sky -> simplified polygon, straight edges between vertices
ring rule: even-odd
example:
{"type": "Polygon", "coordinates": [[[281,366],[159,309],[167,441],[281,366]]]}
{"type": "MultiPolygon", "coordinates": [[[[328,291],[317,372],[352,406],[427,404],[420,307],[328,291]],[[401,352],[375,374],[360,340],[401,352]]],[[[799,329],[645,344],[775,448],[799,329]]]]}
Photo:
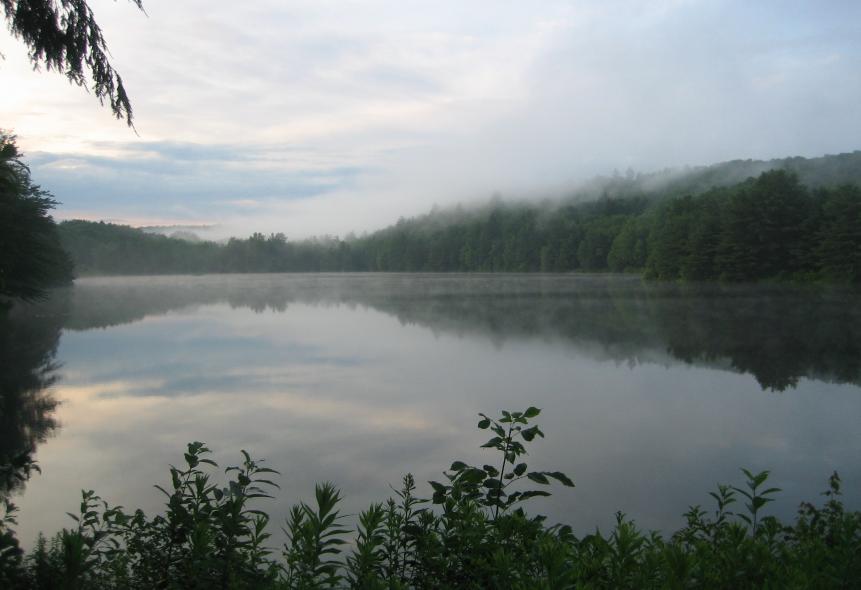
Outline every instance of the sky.
{"type": "Polygon", "coordinates": [[[438,206],[485,201],[496,193],[510,199],[556,197],[595,175],[630,169],[644,171],[746,158],[812,157],[861,149],[861,1],[618,0],[582,1],[435,0],[431,1],[259,0],[252,3],[144,0],[145,15],[128,2],[90,1],[133,105],[136,133],[115,118],[94,96],[55,72],[33,71],[22,43],[0,30],[0,126],[16,133],[35,181],[56,195],[58,219],[81,218],[137,225],[191,225],[214,237],[283,231],[289,238],[367,232],[438,206]]]}

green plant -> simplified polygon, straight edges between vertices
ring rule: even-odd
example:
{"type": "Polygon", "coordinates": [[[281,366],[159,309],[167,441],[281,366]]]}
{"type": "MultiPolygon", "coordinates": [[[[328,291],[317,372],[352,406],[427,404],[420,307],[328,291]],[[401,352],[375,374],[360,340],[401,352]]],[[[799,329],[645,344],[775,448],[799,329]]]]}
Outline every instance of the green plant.
{"type": "Polygon", "coordinates": [[[734,487],[733,489],[748,499],[746,506],[751,516],[743,515],[738,516],[749,524],[752,528],[754,535],[757,532],[759,511],[768,503],[774,500],[770,496],[782,490],[774,487],[763,490],[758,489],[767,481],[770,472],[766,470],[756,474],[754,474],[747,469],[741,468],[747,479],[746,484],[748,489],[734,487]]]}
{"type": "Polygon", "coordinates": [[[620,511],[609,533],[598,531],[578,538],[568,525],[547,526],[544,516],[528,516],[520,502],[531,497],[508,487],[520,479],[544,484],[529,473],[560,480],[549,472],[516,471],[528,443],[541,433],[528,422],[539,414],[532,408],[522,412],[503,412],[501,421],[481,415],[480,427],[497,435],[484,446],[502,454],[500,468],[479,470],[464,464],[450,470],[449,486],[432,486],[437,505],[417,497],[414,479],[408,474],[392,497],[361,512],[352,539],[339,509],[341,494],[331,482],[316,486],[314,506],[301,502],[292,507],[286,525],[287,538],[280,561],[269,550],[268,516],[252,505],[278,486],[267,475],[275,472],[243,451],[241,464],[226,469],[227,484],[220,486],[211,472],[217,467],[203,443],[188,444],[184,468],[170,467],[170,487],[158,487],[168,499],[163,513],[149,519],[140,509],[132,513],[106,505],[92,491],[84,491],[75,527],[48,538],[40,537],[34,550],[24,559],[14,536],[15,512],[10,502],[0,528],[0,582],[3,588],[53,589],[172,589],[199,588],[289,590],[348,588],[356,590],[457,589],[555,590],[578,588],[601,589],[652,589],[854,588],[861,577],[861,513],[847,510],[841,500],[841,480],[836,473],[830,478],[824,506],[803,503],[794,524],[759,515],[778,488],[763,489],[769,473],[745,471],[747,489],[720,484],[710,495],[717,505],[713,513],[694,505],[685,513],[686,525],[669,537],[642,530],[620,511]],[[748,514],[737,515],[730,510],[740,494],[747,499],[748,514]],[[502,482],[501,486],[483,485],[488,481],[502,482]]]}
{"type": "Polygon", "coordinates": [[[536,496],[550,496],[549,492],[542,490],[509,491],[512,485],[523,479],[542,485],[549,485],[552,478],[569,487],[574,487],[574,483],[561,471],[529,471],[526,463],[517,461],[527,453],[525,444],[545,435],[536,424],[529,427],[529,421],[540,414],[540,408],[530,407],[522,412],[501,411],[502,417],[497,420],[482,414],[477,427],[481,429],[490,429],[495,435],[481,446],[497,450],[501,456],[501,465],[499,469],[491,465],[485,465],[481,468],[471,466],[462,461],[455,461],[450,468],[450,472],[445,474],[451,485],[444,485],[437,482],[429,482],[434,489],[433,502],[440,505],[450,496],[469,498],[478,501],[481,505],[493,508],[494,520],[499,516],[500,509],[504,512],[515,504],[536,496]]]}
{"type": "Polygon", "coordinates": [[[336,558],[342,552],[340,547],[346,543],[341,536],[350,532],[340,526],[342,518],[336,507],[340,499],[340,493],[333,484],[327,482],[317,486],[315,490],[316,509],[303,502],[296,505],[291,509],[286,532],[289,540],[284,549],[284,554],[287,565],[287,581],[289,586],[302,589],[323,588],[335,588],[343,578],[340,572],[341,564],[336,558]]]}

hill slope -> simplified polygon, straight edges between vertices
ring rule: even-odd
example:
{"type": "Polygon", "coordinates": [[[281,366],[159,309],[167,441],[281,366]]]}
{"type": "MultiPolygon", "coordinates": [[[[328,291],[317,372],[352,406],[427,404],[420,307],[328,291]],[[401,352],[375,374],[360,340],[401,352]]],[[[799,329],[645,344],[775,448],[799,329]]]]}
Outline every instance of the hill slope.
{"type": "Polygon", "coordinates": [[[734,161],[696,169],[599,178],[561,201],[504,203],[498,198],[479,208],[436,210],[358,238],[288,241],[281,235],[254,234],[248,239],[231,239],[228,243],[190,242],[109,224],[75,221],[61,223],[60,236],[81,274],[152,274],[161,273],[367,271],[499,272],[636,271],[661,279],[749,281],[767,278],[793,278],[861,281],[861,161],[861,152],[812,159],[794,158],[768,161],[734,161]]]}

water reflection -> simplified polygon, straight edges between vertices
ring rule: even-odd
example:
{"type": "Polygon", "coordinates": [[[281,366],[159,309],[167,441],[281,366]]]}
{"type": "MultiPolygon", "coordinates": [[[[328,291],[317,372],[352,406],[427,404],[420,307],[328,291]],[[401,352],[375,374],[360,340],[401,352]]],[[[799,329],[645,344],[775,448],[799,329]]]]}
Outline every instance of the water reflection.
{"type": "Polygon", "coordinates": [[[31,306],[17,306],[10,310],[0,310],[0,500],[23,486],[28,460],[36,450],[37,444],[45,441],[57,427],[55,416],[57,401],[48,389],[56,382],[58,365],[55,359],[67,301],[64,293],[56,293],[51,306],[53,312],[47,313],[43,308],[31,306]]]}
{"type": "MultiPolygon", "coordinates": [[[[342,485],[352,514],[385,496],[405,472],[412,471],[420,482],[433,479],[456,458],[479,464],[488,458],[476,447],[486,440],[474,429],[476,412],[536,405],[546,410],[539,423],[549,436],[537,444],[531,466],[568,472],[578,485],[534,507],[584,530],[609,524],[615,511],[623,508],[649,528],[676,527],[686,506],[703,501],[716,481],[737,482],[738,466],[773,470],[787,500],[770,508],[789,517],[801,499],[815,499],[831,470],[840,469],[848,490],[859,490],[861,435],[854,423],[859,413],[859,307],[852,293],[791,288],[646,285],[627,277],[392,275],[257,275],[82,280],[69,292],[41,305],[34,321],[55,322],[45,350],[54,351],[60,320],[65,329],[56,357],[63,363],[61,381],[54,386],[64,430],[37,452],[44,475],[32,480],[21,502],[22,541],[29,542],[38,530],[57,531],[81,488],[95,488],[106,500],[155,512],[162,500],[152,489],[189,440],[207,441],[221,464],[232,464],[243,447],[282,471],[280,502],[269,507],[278,524],[292,501],[309,496],[315,481],[333,480],[342,485]],[[762,395],[761,389],[787,390],[784,395],[762,395]]],[[[861,498],[847,493],[850,506],[861,498]]]]}
{"type": "Polygon", "coordinates": [[[511,339],[534,338],[553,339],[620,363],[677,362],[719,368],[753,375],[763,389],[782,391],[806,377],[828,382],[861,384],[861,310],[856,293],[839,289],[827,290],[786,286],[744,286],[644,284],[634,278],[607,277],[407,275],[330,275],[274,277],[267,274],[247,277],[215,277],[104,279],[81,282],[73,292],[72,309],[66,328],[84,330],[138,321],[144,318],[204,304],[227,303],[232,307],[283,312],[293,303],[320,305],[362,305],[397,317],[402,323],[419,325],[438,332],[482,335],[500,346],[511,339]]]}

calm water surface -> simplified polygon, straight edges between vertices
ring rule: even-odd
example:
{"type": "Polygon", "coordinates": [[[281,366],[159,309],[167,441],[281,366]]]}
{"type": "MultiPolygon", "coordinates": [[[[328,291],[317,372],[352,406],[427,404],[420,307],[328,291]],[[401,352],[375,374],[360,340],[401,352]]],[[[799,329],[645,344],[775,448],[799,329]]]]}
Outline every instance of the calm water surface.
{"type": "Polygon", "coordinates": [[[236,275],[226,276],[83,279],[41,305],[15,309],[0,332],[5,407],[0,442],[5,453],[35,443],[42,472],[19,491],[19,535],[28,546],[39,530],[52,532],[69,523],[63,513],[76,510],[80,488],[91,488],[111,503],[157,511],[163,501],[151,484],[167,482],[167,464],[181,462],[185,442],[205,440],[223,467],[235,463],[242,448],[281,471],[279,499],[268,504],[277,531],[292,502],[312,497],[314,481],[332,480],[343,488],[346,512],[353,513],[386,496],[408,470],[421,482],[435,478],[455,459],[484,463],[492,456],[476,448],[486,440],[475,428],[476,413],[541,406],[539,423],[548,436],[533,445],[530,467],[564,470],[577,484],[531,506],[583,532],[612,523],[614,511],[623,509],[644,527],[665,530],[682,525],[681,513],[691,504],[708,504],[707,492],[718,482],[741,483],[738,467],[773,470],[773,483],[785,490],[770,512],[790,518],[801,499],[815,500],[835,468],[844,479],[847,504],[859,508],[861,477],[861,298],[849,292],[792,288],[644,285],[638,278],[602,276],[460,275],[236,275]]]}

